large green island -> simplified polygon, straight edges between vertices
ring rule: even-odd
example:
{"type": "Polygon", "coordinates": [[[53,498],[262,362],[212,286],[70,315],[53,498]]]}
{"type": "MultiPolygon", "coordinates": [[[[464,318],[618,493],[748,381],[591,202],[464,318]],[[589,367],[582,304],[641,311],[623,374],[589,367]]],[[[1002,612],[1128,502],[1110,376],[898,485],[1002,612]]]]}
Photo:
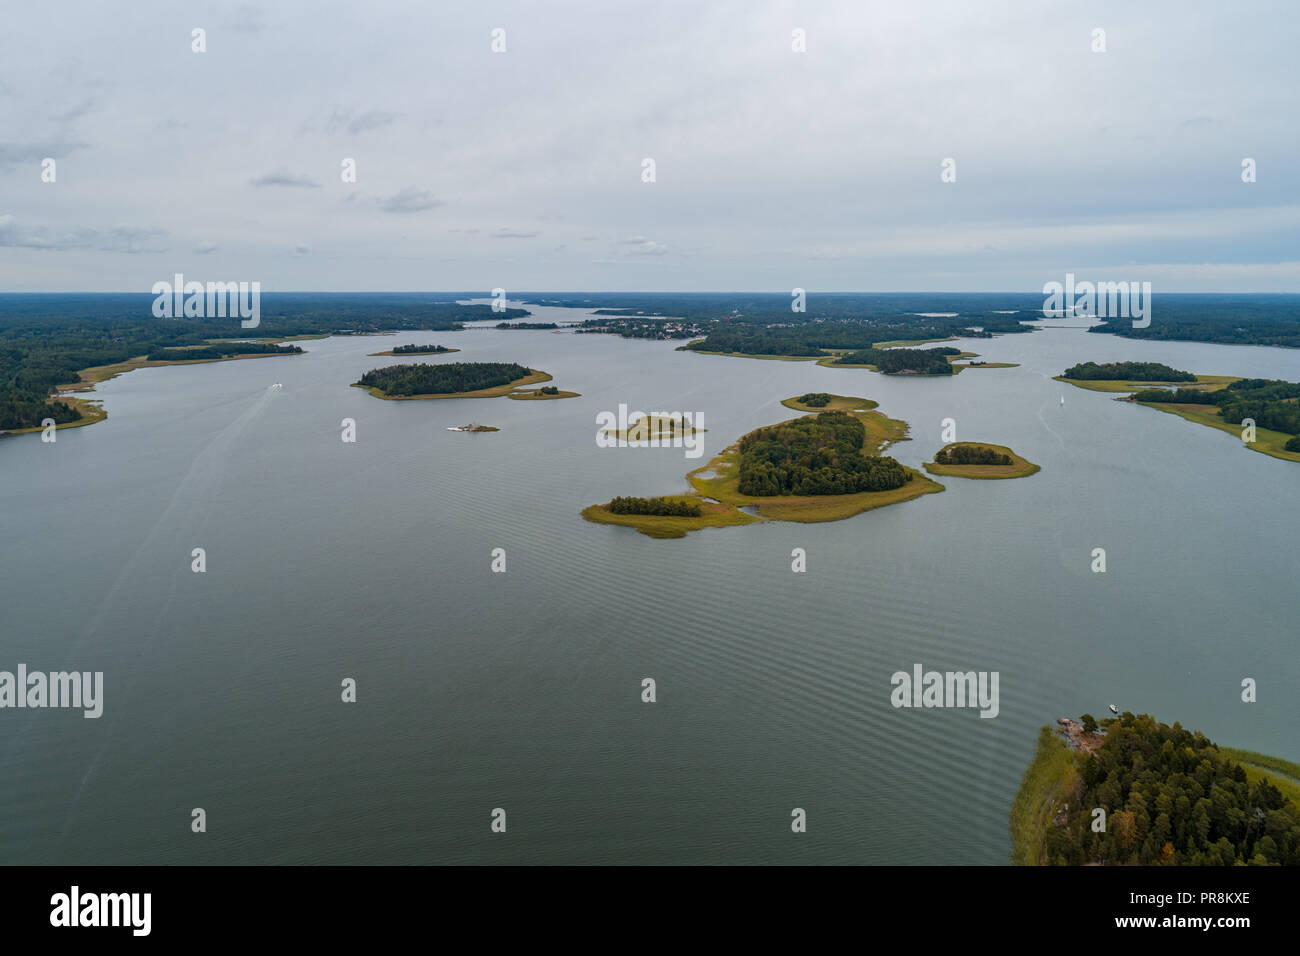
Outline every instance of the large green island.
{"type": "Polygon", "coordinates": [[[1120,400],[1136,403],[1232,434],[1242,439],[1247,418],[1255,423],[1253,441],[1243,442],[1251,450],[1290,461],[1300,460],[1300,383],[1260,379],[1242,379],[1229,376],[1196,375],[1157,363],[1122,362],[1100,364],[1089,362],[1073,366],[1055,379],[1087,390],[1126,393],[1120,400]]]}
{"type": "Polygon", "coordinates": [[[573,396],[577,393],[548,392],[542,396],[521,387],[551,381],[552,375],[514,363],[448,363],[435,365],[417,363],[390,366],[365,373],[353,386],[366,389],[374,397],[390,400],[412,400],[458,398],[481,398],[505,396],[527,398],[549,397],[554,398],[573,396]]]}
{"type": "Polygon", "coordinates": [[[1127,713],[1099,722],[1087,713],[1078,721],[1061,717],[1058,731],[1042,726],[1035,756],[1026,772],[1011,811],[1012,862],[1019,865],[1300,865],[1300,765],[1274,757],[1215,745],[1203,735],[1155,721],[1151,716],[1127,713]]]}
{"type": "Polygon", "coordinates": [[[646,499],[619,499],[582,510],[587,521],[628,526],[654,538],[679,538],[694,530],[771,520],[814,522],[841,520],[872,509],[944,490],[942,485],[880,453],[891,444],[906,439],[907,423],[884,416],[873,401],[852,397],[815,393],[784,401],[785,406],[814,413],[754,430],[686,478],[694,490],[688,494],[646,499]]]}

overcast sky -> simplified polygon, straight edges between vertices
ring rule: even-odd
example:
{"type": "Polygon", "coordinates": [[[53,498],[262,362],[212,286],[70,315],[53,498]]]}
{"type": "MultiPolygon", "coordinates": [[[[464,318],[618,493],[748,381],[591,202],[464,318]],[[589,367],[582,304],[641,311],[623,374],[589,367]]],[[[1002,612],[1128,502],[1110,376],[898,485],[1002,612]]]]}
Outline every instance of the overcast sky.
{"type": "Polygon", "coordinates": [[[204,3],[10,0],[0,22],[0,291],[146,291],[161,278],[261,281],[263,290],[580,290],[1039,291],[1051,279],[1150,280],[1155,291],[1300,291],[1300,51],[1297,1],[847,0],[840,2],[622,0],[204,3]],[[1257,161],[1257,183],[1241,182],[1245,157],[1257,161]],[[357,182],[341,182],[342,161],[356,159],[357,182]],[[41,182],[44,158],[56,159],[56,182],[41,182]],[[192,52],[194,27],[206,30],[206,53],[192,52]],[[955,159],[956,182],[941,182],[943,159],[955,159]],[[505,29],[505,53],[492,53],[493,28],[505,29]],[[642,182],[642,159],[654,158],[656,182],[642,182]],[[806,53],[791,49],[794,29],[806,31],[806,53]],[[1105,29],[1105,52],[1093,52],[1095,28],[1105,29]]]}

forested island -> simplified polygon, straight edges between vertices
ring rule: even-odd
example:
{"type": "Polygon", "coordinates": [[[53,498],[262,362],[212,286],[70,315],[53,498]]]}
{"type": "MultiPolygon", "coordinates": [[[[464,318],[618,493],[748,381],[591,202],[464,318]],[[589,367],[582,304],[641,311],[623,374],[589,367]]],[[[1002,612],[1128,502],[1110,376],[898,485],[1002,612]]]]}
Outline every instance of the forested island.
{"type": "Polygon", "coordinates": [[[410,344],[396,347],[391,350],[371,353],[370,357],[434,354],[446,354],[460,351],[459,349],[451,348],[441,345],[422,345],[410,344]]]}
{"type": "Polygon", "coordinates": [[[494,327],[499,330],[554,330],[560,327],[557,323],[551,322],[501,322],[494,327]]]}
{"type": "Polygon", "coordinates": [[[366,372],[354,386],[367,389],[375,397],[387,399],[424,399],[466,397],[494,397],[508,394],[517,387],[551,380],[551,375],[513,363],[449,363],[435,365],[419,363],[388,366],[366,372]]]}
{"type": "Polygon", "coordinates": [[[918,348],[864,349],[849,352],[838,357],[832,364],[843,366],[870,367],[884,374],[901,375],[952,375],[956,372],[949,358],[963,354],[960,349],[942,347],[938,348],[918,348]]]}
{"type": "Polygon", "coordinates": [[[1227,376],[1196,375],[1156,363],[1084,363],[1068,369],[1058,379],[1093,390],[1131,393],[1125,399],[1242,437],[1247,431],[1245,422],[1254,422],[1253,440],[1244,443],[1252,450],[1287,460],[1300,461],[1300,384],[1280,380],[1240,379],[1227,376]],[[1152,384],[1170,385],[1170,388],[1148,388],[1152,384]]]}
{"type": "Polygon", "coordinates": [[[1041,466],[1028,461],[1005,446],[983,443],[960,442],[947,445],[936,453],[934,461],[924,464],[926,471],[932,474],[977,479],[999,479],[1024,477],[1037,473],[1041,466]]]}
{"type": "MultiPolygon", "coordinates": [[[[335,334],[361,334],[397,330],[457,330],[466,322],[503,316],[486,305],[462,305],[448,294],[371,294],[269,293],[262,296],[257,344],[232,341],[251,338],[238,317],[161,319],[152,316],[153,294],[118,294],[0,295],[0,431],[37,428],[47,416],[62,426],[101,420],[105,413],[79,398],[49,399],[57,391],[84,391],[115,375],[152,364],[150,357],[170,349],[189,348],[209,350],[204,357],[178,360],[169,355],[165,361],[220,361],[283,352],[239,351],[241,345],[267,346],[298,338],[318,338],[335,334]]],[[[504,313],[506,318],[530,315],[527,309],[511,308],[504,313]]]]}
{"type": "Polygon", "coordinates": [[[1091,361],[1072,366],[1061,375],[1065,379],[1086,381],[1097,380],[1162,382],[1194,382],[1198,379],[1194,374],[1169,367],[1160,363],[1146,362],[1116,362],[1099,364],[1091,361]]]}
{"type": "Polygon", "coordinates": [[[678,538],[693,530],[771,520],[814,522],[839,520],[879,507],[943,490],[943,486],[879,453],[888,445],[906,438],[907,424],[874,411],[876,403],[860,398],[815,393],[782,403],[806,411],[802,398],[825,399],[827,410],[754,430],[705,465],[687,475],[694,493],[652,500],[698,507],[700,514],[660,514],[644,511],[614,510],[613,502],[584,509],[581,515],[589,521],[633,527],[650,537],[678,538]]]}
{"type": "Polygon", "coordinates": [[[1100,722],[1085,713],[1079,722],[1062,719],[1063,731],[1041,728],[1035,758],[1026,772],[1011,812],[1012,860],[1018,865],[1300,865],[1300,766],[1277,758],[1217,746],[1203,735],[1127,712],[1100,722]]]}

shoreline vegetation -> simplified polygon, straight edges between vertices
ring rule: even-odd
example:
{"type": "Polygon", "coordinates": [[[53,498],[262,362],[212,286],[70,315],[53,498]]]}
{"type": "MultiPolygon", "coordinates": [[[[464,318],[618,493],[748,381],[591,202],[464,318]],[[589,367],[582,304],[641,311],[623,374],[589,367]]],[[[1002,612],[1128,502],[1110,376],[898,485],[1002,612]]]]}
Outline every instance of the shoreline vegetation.
{"type": "MultiPolygon", "coordinates": [[[[148,353],[119,362],[85,368],[78,371],[78,381],[58,385],[48,399],[49,406],[61,404],[80,414],[80,418],[64,421],[56,421],[56,429],[79,427],[100,422],[108,418],[108,413],[102,406],[103,399],[86,398],[77,393],[92,392],[98,384],[139,368],[153,368],[182,365],[210,364],[230,361],[306,354],[301,348],[295,346],[289,349],[274,351],[238,352],[215,357],[160,359],[150,358],[160,352],[148,353]]],[[[324,337],[315,335],[301,335],[283,339],[256,339],[253,344],[264,346],[324,337]]],[[[28,427],[0,430],[0,437],[40,432],[44,429],[40,424],[28,427]]],[[[163,347],[180,355],[187,350],[213,350],[207,345],[163,347]]],[[[209,340],[210,343],[219,343],[223,340],[209,340]]]]}
{"type": "Polygon", "coordinates": [[[907,439],[908,424],[875,411],[877,402],[855,397],[828,395],[824,406],[807,406],[797,398],[784,400],[784,406],[815,413],[756,429],[686,476],[693,491],[650,500],[682,513],[616,513],[610,510],[611,502],[589,506],[580,513],[587,521],[631,527],[652,538],[679,538],[702,528],[734,526],[775,520],[808,523],[841,520],[880,507],[943,491],[944,487],[918,471],[902,466],[891,458],[877,457],[888,446],[907,439]],[[762,456],[772,447],[802,451],[803,432],[810,432],[814,442],[833,438],[838,454],[839,478],[827,467],[811,480],[841,480],[850,475],[862,482],[882,485],[881,489],[838,494],[747,494],[740,491],[742,481],[752,484],[792,479],[774,473],[762,456]]]}
{"type": "MultiPolygon", "coordinates": [[[[360,381],[352,383],[352,387],[362,388],[374,397],[385,400],[426,400],[468,398],[516,397],[514,393],[525,386],[541,384],[552,380],[552,376],[544,371],[506,363],[450,363],[441,365],[414,364],[389,366],[367,372],[360,381]],[[442,388],[447,385],[462,387],[441,391],[415,391],[424,388],[442,388]]],[[[557,389],[554,393],[538,394],[525,390],[521,397],[527,400],[546,398],[574,397],[577,393],[562,393],[557,389]]]]}
{"type": "Polygon", "coordinates": [[[1041,466],[1028,461],[1008,447],[985,442],[959,442],[946,445],[937,453],[934,461],[923,464],[925,470],[932,474],[973,479],[1006,479],[1030,476],[1041,470],[1041,466]]]}
{"type": "Polygon", "coordinates": [[[1016,865],[1295,865],[1300,862],[1300,765],[1271,756],[1214,744],[1203,735],[1155,721],[1151,716],[1126,713],[1100,721],[1085,713],[1078,721],[1060,717],[1057,728],[1041,726],[1035,754],[1024,774],[1010,812],[1011,862],[1016,865]],[[1092,826],[1098,806],[1106,811],[1106,829],[1097,833],[1092,826]]]}
{"type": "Polygon", "coordinates": [[[942,339],[927,339],[914,342],[899,340],[877,343],[865,349],[821,348],[817,354],[722,352],[698,347],[707,340],[699,339],[677,349],[706,355],[780,361],[811,361],[821,367],[835,368],[866,369],[883,375],[939,377],[955,375],[968,368],[1017,368],[1019,363],[960,361],[978,358],[980,354],[946,347],[927,349],[908,347],[926,343],[956,340],[950,337],[942,339]]]}
{"type": "Polygon", "coordinates": [[[1053,379],[1092,391],[1118,393],[1116,400],[1144,406],[1231,434],[1250,450],[1283,460],[1300,462],[1300,410],[1294,407],[1295,398],[1300,395],[1300,384],[1264,380],[1246,380],[1231,376],[1199,375],[1174,369],[1155,363],[1085,363],[1073,367],[1053,379]],[[1244,417],[1257,420],[1254,442],[1242,442],[1244,417]],[[1286,424],[1293,432],[1269,428],[1267,424],[1286,424]],[[1159,401],[1161,391],[1175,401],[1159,401]],[[1076,377],[1080,372],[1087,376],[1112,375],[1116,377],[1076,377]],[[1231,421],[1224,418],[1225,411],[1232,415],[1231,421]]]}

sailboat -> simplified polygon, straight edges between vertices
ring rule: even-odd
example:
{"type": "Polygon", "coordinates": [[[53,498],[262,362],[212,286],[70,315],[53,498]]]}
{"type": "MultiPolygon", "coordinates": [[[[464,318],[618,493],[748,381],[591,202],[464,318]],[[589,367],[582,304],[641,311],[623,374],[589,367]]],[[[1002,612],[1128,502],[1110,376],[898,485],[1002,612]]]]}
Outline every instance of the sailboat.
{"type": "Polygon", "coordinates": [[[1065,403],[1063,394],[1060,398],[1060,404],[1062,407],[1065,403]]]}

